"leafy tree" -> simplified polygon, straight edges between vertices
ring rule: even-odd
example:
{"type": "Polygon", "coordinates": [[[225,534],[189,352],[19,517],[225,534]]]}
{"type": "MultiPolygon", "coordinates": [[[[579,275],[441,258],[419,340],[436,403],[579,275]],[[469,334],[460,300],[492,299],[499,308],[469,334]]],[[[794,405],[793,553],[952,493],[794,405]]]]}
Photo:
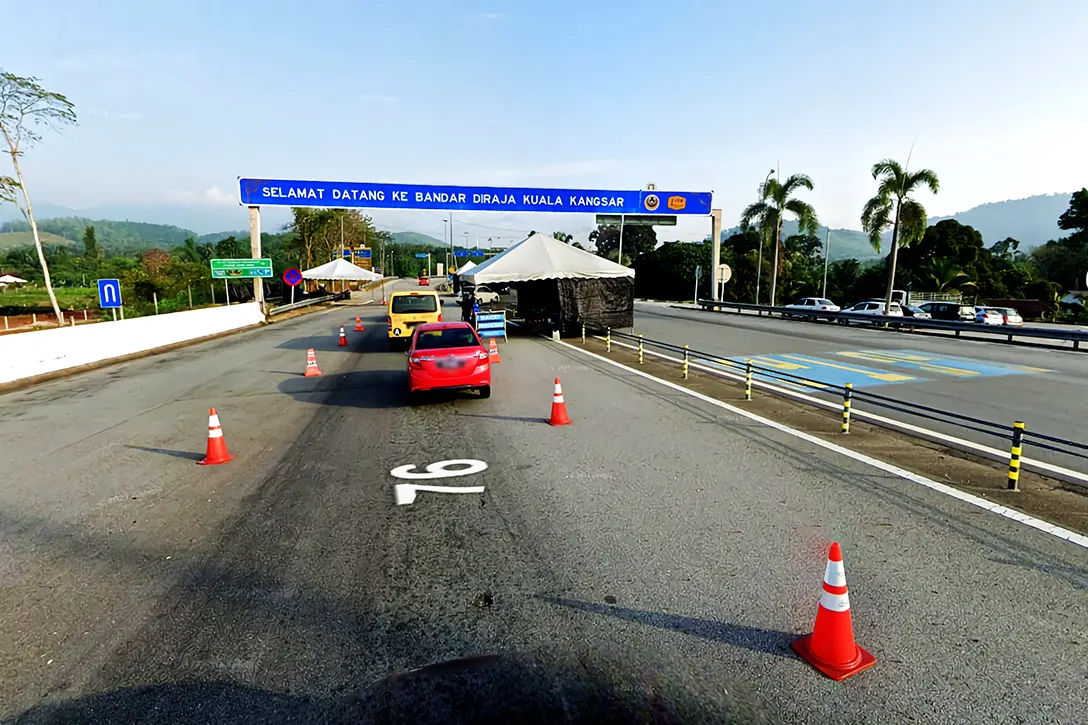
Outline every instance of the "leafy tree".
{"type": "Polygon", "coordinates": [[[1072,195],[1069,208],[1059,217],[1058,224],[1060,229],[1073,231],[1073,236],[1088,233],[1088,188],[1084,188],[1072,195]]]}
{"type": "Polygon", "coordinates": [[[152,275],[158,275],[170,260],[169,254],[163,250],[159,249],[153,249],[144,252],[141,258],[142,263],[152,275]]]}
{"type": "MultiPolygon", "coordinates": [[[[636,259],[641,255],[653,251],[657,244],[656,232],[652,226],[634,225],[623,225],[623,250],[625,259],[636,259]]],[[[598,255],[616,261],[620,243],[620,226],[606,225],[597,228],[590,233],[589,241],[594,244],[598,255]]]]}
{"type": "Polygon", "coordinates": [[[84,247],[84,259],[91,265],[96,265],[103,255],[99,246],[94,225],[87,225],[85,229],[82,240],[84,247]]]}
{"type": "Polygon", "coordinates": [[[567,233],[558,231],[551,233],[553,237],[562,242],[570,244],[574,241],[574,235],[567,233]]]}
{"type": "Polygon", "coordinates": [[[993,256],[1011,260],[1017,255],[1020,243],[1020,241],[1007,236],[1007,238],[992,245],[990,249],[993,256]]]}
{"type": "Polygon", "coordinates": [[[18,207],[30,226],[45,286],[59,326],[65,323],[53,288],[49,269],[20,162],[26,149],[41,139],[41,130],[54,130],[63,125],[78,123],[73,104],[63,95],[45,90],[35,78],[18,76],[0,69],[0,131],[7,145],[16,178],[0,176],[0,200],[11,202],[18,207]]]}
{"type": "Polygon", "coordinates": [[[761,200],[746,207],[742,213],[741,223],[743,227],[747,227],[754,221],[758,220],[760,228],[765,235],[770,230],[773,235],[774,243],[770,304],[775,306],[777,280],[784,251],[781,236],[783,222],[786,212],[791,213],[796,217],[802,234],[816,234],[818,227],[817,217],[814,208],[808,203],[793,197],[794,193],[803,188],[812,191],[813,181],[806,174],[794,174],[781,183],[777,178],[770,178],[761,187],[761,200]]]}
{"type": "Polygon", "coordinates": [[[1082,189],[1072,195],[1068,209],[1059,217],[1058,224],[1061,229],[1072,231],[1070,235],[1062,239],[1049,241],[1045,244],[1032,250],[1031,263],[1041,277],[1057,284],[1064,290],[1081,289],[1085,283],[1085,275],[1088,270],[1088,189],[1082,189]]]}
{"type": "Polygon", "coordinates": [[[897,162],[891,159],[883,159],[872,166],[872,177],[879,182],[877,194],[866,203],[861,216],[862,228],[869,236],[874,249],[880,251],[882,233],[890,226],[892,230],[891,247],[887,265],[886,313],[890,307],[894,286],[899,246],[906,246],[925,235],[927,217],[925,208],[910,195],[925,185],[934,195],[940,190],[937,174],[928,168],[909,173],[897,162]]]}
{"type": "Polygon", "coordinates": [[[695,290],[695,268],[701,267],[700,287],[705,290],[709,282],[710,245],[685,242],[668,242],[650,252],[640,255],[635,261],[635,294],[639,297],[666,300],[690,300],[695,290]]]}
{"type": "Polygon", "coordinates": [[[861,266],[857,259],[846,259],[831,263],[828,268],[828,281],[827,294],[842,305],[857,298],[854,291],[857,288],[861,270],[861,266]]]}
{"type": "Polygon", "coordinates": [[[919,272],[920,279],[925,283],[927,289],[939,293],[957,292],[966,287],[974,287],[975,283],[970,281],[967,274],[959,268],[953,260],[945,258],[937,258],[929,261],[928,265],[919,272]]]}

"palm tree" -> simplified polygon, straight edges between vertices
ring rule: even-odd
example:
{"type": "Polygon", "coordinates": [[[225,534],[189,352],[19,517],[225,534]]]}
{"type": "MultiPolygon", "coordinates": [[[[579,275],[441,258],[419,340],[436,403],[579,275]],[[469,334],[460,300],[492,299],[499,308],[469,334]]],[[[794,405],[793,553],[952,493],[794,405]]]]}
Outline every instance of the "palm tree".
{"type": "Polygon", "coordinates": [[[749,226],[753,220],[758,220],[763,234],[774,229],[775,246],[770,299],[771,306],[775,305],[776,286],[782,245],[781,234],[783,219],[786,212],[792,213],[797,218],[801,234],[816,234],[818,227],[817,217],[814,208],[806,202],[792,197],[793,193],[802,188],[813,190],[813,181],[806,174],[793,174],[782,183],[776,178],[768,179],[761,188],[761,201],[752,204],[745,208],[742,214],[741,225],[745,227],[749,226]]]}
{"type": "Polygon", "coordinates": [[[921,280],[936,293],[957,292],[964,288],[976,287],[975,283],[967,279],[968,275],[963,271],[951,260],[943,258],[937,258],[930,261],[920,272],[921,280]]]}
{"type": "Polygon", "coordinates": [[[890,225],[892,229],[891,250],[889,257],[885,313],[890,309],[894,285],[898,247],[907,245],[923,236],[926,228],[926,209],[910,195],[924,184],[935,195],[939,189],[939,181],[935,172],[928,169],[909,172],[891,158],[876,162],[872,168],[872,177],[879,182],[877,194],[866,203],[861,216],[862,229],[867,233],[874,249],[879,252],[881,248],[881,235],[890,225]]]}

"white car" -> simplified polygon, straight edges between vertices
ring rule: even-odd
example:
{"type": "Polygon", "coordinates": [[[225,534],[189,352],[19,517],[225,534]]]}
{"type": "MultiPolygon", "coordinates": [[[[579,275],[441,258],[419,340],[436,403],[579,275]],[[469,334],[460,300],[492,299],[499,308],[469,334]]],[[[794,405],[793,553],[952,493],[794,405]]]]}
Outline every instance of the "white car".
{"type": "Polygon", "coordinates": [[[499,294],[482,285],[475,288],[475,296],[477,301],[481,304],[492,304],[499,301],[499,294]]]}
{"type": "MultiPolygon", "coordinates": [[[[812,312],[824,311],[829,312],[839,312],[841,308],[830,300],[823,298],[807,297],[800,299],[796,302],[784,306],[785,309],[812,312]]],[[[810,317],[813,319],[818,319],[818,315],[810,315],[806,314],[805,317],[810,317]]],[[[785,317],[793,316],[793,313],[785,313],[785,317]]]]}
{"type": "MultiPolygon", "coordinates": [[[[842,312],[861,315],[870,315],[876,317],[885,317],[903,318],[904,314],[900,305],[893,301],[886,316],[884,311],[885,307],[885,301],[864,301],[842,310],[842,312]]],[[[840,324],[850,324],[851,320],[839,319],[840,324]]]]}
{"type": "Polygon", "coordinates": [[[1003,325],[1019,326],[1023,325],[1023,320],[1016,309],[1012,308],[994,308],[1003,315],[1003,325]]]}
{"type": "Polygon", "coordinates": [[[1004,316],[1001,311],[996,308],[991,308],[975,306],[975,319],[976,323],[988,325],[1001,325],[1005,324],[1004,320],[1004,316]]]}

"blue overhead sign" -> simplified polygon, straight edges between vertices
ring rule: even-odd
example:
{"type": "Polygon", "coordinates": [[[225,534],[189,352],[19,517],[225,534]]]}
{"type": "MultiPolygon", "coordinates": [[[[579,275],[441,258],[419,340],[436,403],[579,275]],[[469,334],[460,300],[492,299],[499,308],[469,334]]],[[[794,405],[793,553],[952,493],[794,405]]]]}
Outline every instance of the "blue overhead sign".
{"type": "Polygon", "coordinates": [[[425,259],[429,257],[429,253],[416,253],[415,256],[417,258],[425,259]]]}
{"type": "Polygon", "coordinates": [[[469,250],[454,250],[454,257],[469,257],[469,250]]]}
{"type": "Polygon", "coordinates": [[[112,308],[118,308],[122,306],[120,283],[118,279],[98,279],[97,284],[100,307],[105,309],[112,308]]]}
{"type": "Polygon", "coordinates": [[[239,202],[245,206],[281,206],[294,207],[416,209],[477,211],[637,214],[709,215],[711,210],[712,192],[698,192],[643,190],[585,190],[416,185],[378,183],[265,179],[239,177],[239,202]]]}

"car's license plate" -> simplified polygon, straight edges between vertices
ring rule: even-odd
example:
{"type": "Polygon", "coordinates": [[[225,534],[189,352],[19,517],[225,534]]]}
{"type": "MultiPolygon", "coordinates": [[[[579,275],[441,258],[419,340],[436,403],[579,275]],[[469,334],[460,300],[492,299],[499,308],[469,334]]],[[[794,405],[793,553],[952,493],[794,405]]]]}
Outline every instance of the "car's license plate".
{"type": "Polygon", "coordinates": [[[462,367],[463,361],[455,359],[450,360],[444,360],[437,362],[437,368],[446,370],[451,369],[456,369],[462,367]]]}

